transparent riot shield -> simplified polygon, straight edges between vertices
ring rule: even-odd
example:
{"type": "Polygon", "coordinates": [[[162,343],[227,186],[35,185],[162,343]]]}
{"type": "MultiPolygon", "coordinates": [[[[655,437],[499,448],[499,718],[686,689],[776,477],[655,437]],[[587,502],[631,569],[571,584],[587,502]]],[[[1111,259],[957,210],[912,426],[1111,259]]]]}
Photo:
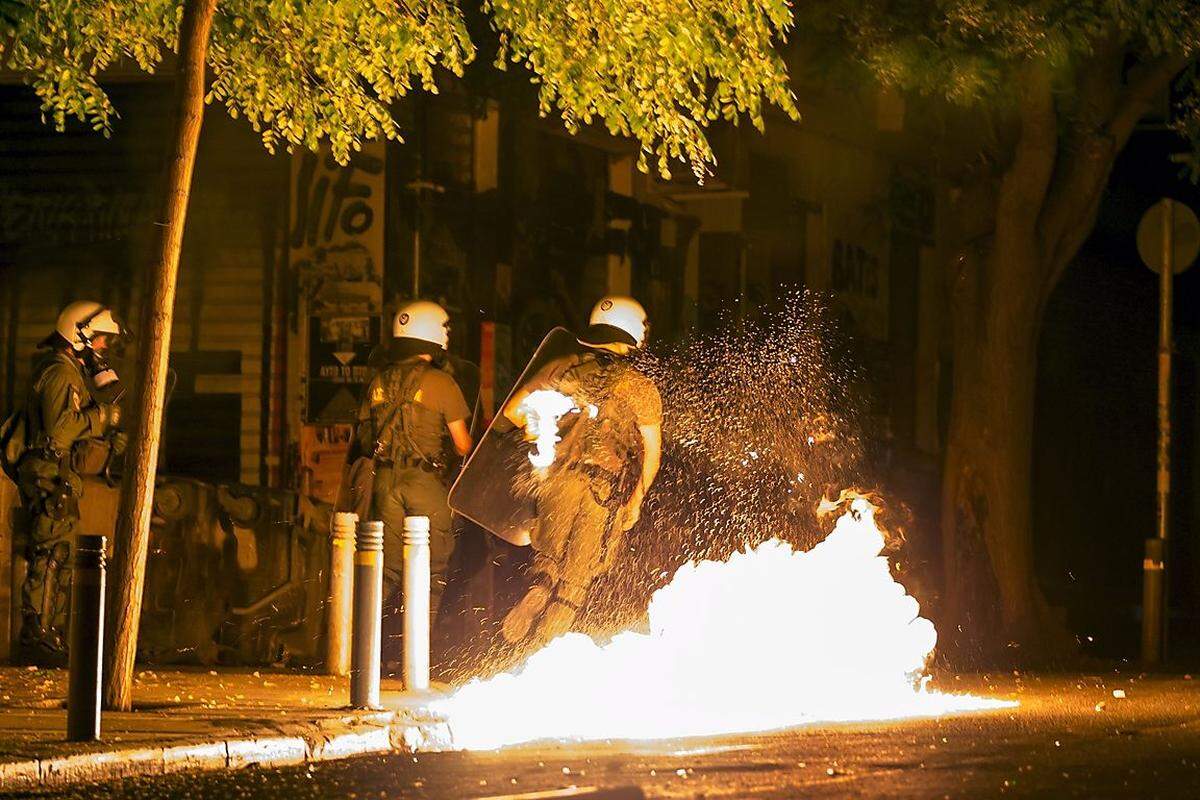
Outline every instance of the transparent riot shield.
{"type": "Polygon", "coordinates": [[[547,334],[496,414],[450,490],[449,505],[452,511],[469,519],[503,540],[521,546],[529,544],[536,511],[530,498],[520,495],[515,488],[527,479],[531,466],[529,459],[530,446],[524,441],[523,431],[512,424],[501,412],[510,397],[546,364],[555,359],[580,353],[584,349],[573,333],[559,326],[547,334]]]}

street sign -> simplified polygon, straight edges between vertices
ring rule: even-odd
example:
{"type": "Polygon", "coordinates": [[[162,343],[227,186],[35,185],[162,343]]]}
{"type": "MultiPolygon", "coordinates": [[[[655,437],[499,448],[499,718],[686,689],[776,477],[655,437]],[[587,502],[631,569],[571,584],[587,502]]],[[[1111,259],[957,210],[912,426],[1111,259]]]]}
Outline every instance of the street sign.
{"type": "Polygon", "coordinates": [[[1163,198],[1143,214],[1137,230],[1137,245],[1140,256],[1146,265],[1155,272],[1160,272],[1163,259],[1163,222],[1168,219],[1168,209],[1173,210],[1174,231],[1173,236],[1174,243],[1173,274],[1180,274],[1190,266],[1200,252],[1200,221],[1189,206],[1169,198],[1163,198]]]}

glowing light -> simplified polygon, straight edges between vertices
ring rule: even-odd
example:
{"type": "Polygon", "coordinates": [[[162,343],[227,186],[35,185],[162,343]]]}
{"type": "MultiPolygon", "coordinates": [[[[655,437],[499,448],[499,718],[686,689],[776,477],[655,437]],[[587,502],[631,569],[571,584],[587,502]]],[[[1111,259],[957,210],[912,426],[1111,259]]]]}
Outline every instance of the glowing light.
{"type": "Polygon", "coordinates": [[[891,577],[873,505],[857,497],[825,540],[805,553],[774,539],[724,561],[685,565],[650,601],[648,634],[626,632],[601,647],[582,634],[564,635],[531,657],[518,672],[468,684],[435,706],[448,718],[457,748],[486,749],[538,739],[645,739],[770,730],[823,721],[878,720],[1012,706],[1011,702],[928,690],[925,666],[937,640],[933,624],[920,616],[917,602],[891,577]]]}
{"type": "Polygon", "coordinates": [[[551,465],[555,458],[555,446],[560,440],[558,433],[558,422],[562,416],[576,409],[574,401],[569,397],[557,391],[551,390],[537,390],[529,394],[520,405],[526,417],[525,431],[535,444],[535,450],[529,453],[529,460],[535,468],[543,469],[551,465]]]}

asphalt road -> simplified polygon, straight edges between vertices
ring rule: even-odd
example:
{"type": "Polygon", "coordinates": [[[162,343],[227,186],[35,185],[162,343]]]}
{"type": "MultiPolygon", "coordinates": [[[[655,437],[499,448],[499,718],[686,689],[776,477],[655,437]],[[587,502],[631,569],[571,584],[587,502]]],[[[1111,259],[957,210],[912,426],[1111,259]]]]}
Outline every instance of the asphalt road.
{"type": "Polygon", "coordinates": [[[1200,682],[1186,677],[1143,677],[1115,672],[1105,675],[1044,676],[1012,675],[953,679],[940,685],[1020,700],[1020,708],[932,719],[812,726],[765,734],[653,742],[551,743],[474,753],[450,753],[358,759],[274,771],[256,770],[82,787],[65,796],[163,798],[484,798],[570,787],[638,787],[647,798],[960,798],[973,797],[1200,798],[1200,682]]]}

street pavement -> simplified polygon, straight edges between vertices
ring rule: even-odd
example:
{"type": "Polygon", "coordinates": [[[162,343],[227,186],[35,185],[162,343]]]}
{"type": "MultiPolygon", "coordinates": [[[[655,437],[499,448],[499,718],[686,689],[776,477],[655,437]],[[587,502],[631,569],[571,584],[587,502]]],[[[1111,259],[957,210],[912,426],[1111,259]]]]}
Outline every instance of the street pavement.
{"type": "Polygon", "coordinates": [[[307,673],[246,669],[138,669],[134,682],[135,711],[128,713],[106,712],[102,718],[102,741],[83,745],[65,742],[67,670],[0,666],[0,762],[32,757],[47,757],[86,750],[99,751],[120,745],[127,746],[180,742],[202,737],[228,736],[240,731],[267,731],[293,720],[332,719],[344,715],[348,702],[347,679],[307,673]]]}
{"type": "Polygon", "coordinates": [[[775,733],[653,742],[545,743],[477,753],[454,752],[368,757],[275,770],[259,769],[137,780],[81,787],[64,794],[38,793],[38,797],[239,798],[484,798],[576,787],[634,787],[621,797],[678,798],[958,798],[973,797],[1194,798],[1200,796],[1200,688],[1189,676],[1142,676],[1124,671],[1099,675],[1025,675],[953,677],[939,681],[939,689],[973,692],[1020,700],[1020,708],[932,719],[813,726],[775,733]]]}
{"type": "Polygon", "coordinates": [[[402,693],[398,681],[383,681],[382,710],[360,711],[348,709],[347,679],[278,670],[222,669],[146,669],[138,672],[134,682],[134,710],[124,713],[104,712],[100,742],[66,742],[66,671],[0,666],[0,796],[39,787],[53,787],[183,771],[224,770],[254,764],[280,766],[432,746],[447,739],[445,721],[425,711],[429,695],[402,693]]]}

